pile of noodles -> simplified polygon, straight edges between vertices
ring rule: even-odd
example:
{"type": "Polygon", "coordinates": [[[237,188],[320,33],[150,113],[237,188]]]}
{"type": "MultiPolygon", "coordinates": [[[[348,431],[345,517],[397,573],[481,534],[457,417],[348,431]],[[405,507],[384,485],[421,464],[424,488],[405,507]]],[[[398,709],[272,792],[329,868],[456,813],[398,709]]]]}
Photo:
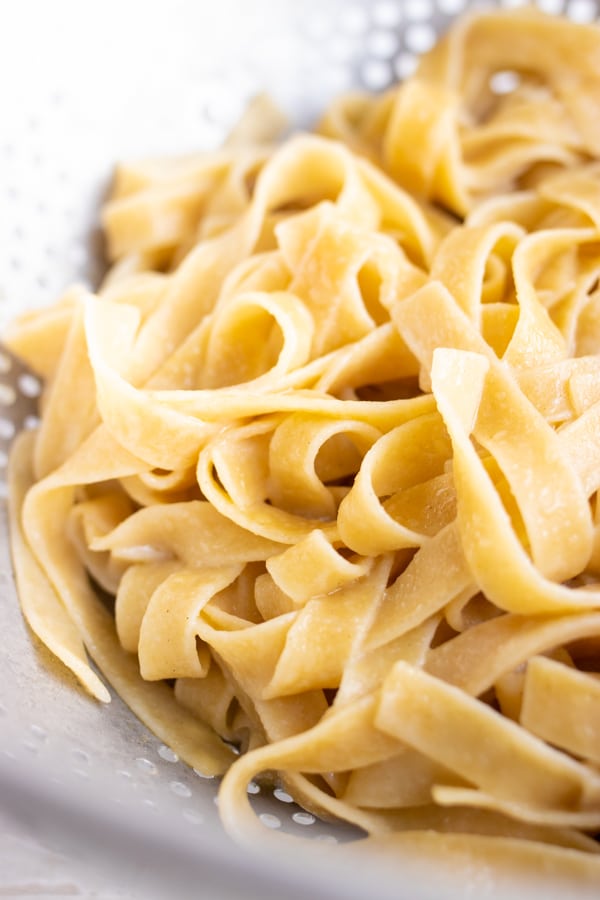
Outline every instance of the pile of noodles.
{"type": "Polygon", "coordinates": [[[273,143],[271,114],[244,124],[218,152],[120,166],[102,218],[113,266],[96,296],[76,286],[51,308],[26,314],[6,333],[6,343],[44,379],[40,427],[18,437],[11,456],[12,549],[23,611],[34,632],[100,701],[110,694],[87,662],[87,653],[133,710],[190,764],[209,774],[224,773],[218,807],[230,832],[248,834],[258,827],[245,794],[250,778],[272,772],[305,807],[355,823],[371,835],[454,832],[479,851],[503,841],[513,855],[536,852],[598,878],[596,831],[600,824],[600,236],[600,30],[529,12],[466,17],[421,61],[413,78],[379,96],[349,95],[334,103],[315,132],[273,143]],[[494,75],[510,72],[514,90],[494,93],[494,75]]]}

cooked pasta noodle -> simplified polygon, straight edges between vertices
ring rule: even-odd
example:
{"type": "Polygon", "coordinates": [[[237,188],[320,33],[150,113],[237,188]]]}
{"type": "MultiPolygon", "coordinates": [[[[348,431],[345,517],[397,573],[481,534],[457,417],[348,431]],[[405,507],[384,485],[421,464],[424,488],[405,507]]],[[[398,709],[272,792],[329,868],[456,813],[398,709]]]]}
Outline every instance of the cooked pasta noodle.
{"type": "Polygon", "coordinates": [[[600,173],[600,30],[523,10],[465,17],[421,61],[413,78],[379,96],[343,96],[324,116],[317,131],[275,141],[273,113],[241,126],[220,151],[193,158],[121,165],[102,216],[112,267],[96,296],[76,286],[56,306],[24,315],[5,335],[6,343],[45,380],[39,429],[15,441],[10,474],[13,554],[23,612],[34,631],[100,701],[110,697],[86,654],[137,714],[190,764],[207,773],[224,774],[218,806],[230,832],[246,836],[259,827],[245,795],[249,779],[272,771],[303,805],[424,851],[433,833],[457,832],[446,846],[493,856],[502,849],[520,863],[543,856],[588,880],[599,876],[593,832],[600,828],[600,173]],[[515,90],[494,94],[493,75],[513,72],[515,90]],[[113,617],[97,588],[115,599],[113,617]]]}

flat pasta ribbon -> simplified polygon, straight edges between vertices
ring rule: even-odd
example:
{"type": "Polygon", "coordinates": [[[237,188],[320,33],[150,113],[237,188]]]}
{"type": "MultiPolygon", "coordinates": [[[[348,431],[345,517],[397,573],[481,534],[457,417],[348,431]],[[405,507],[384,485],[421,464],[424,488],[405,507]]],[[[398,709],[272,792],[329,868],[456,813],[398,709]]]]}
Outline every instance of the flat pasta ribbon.
{"type": "Polygon", "coordinates": [[[52,308],[25,314],[6,331],[6,343],[44,380],[40,427],[14,441],[9,472],[12,550],[23,613],[34,632],[95,698],[110,701],[104,677],[142,720],[191,765],[207,774],[223,774],[218,809],[229,832],[260,847],[265,831],[250,804],[246,786],[253,777],[277,778],[305,808],[350,822],[370,835],[364,846],[474,865],[562,873],[571,889],[598,884],[598,844],[589,833],[600,827],[600,361],[600,30],[528,11],[476,13],[459,21],[419,63],[414,76],[378,96],[354,94],[335,101],[314,132],[276,140],[281,120],[264,100],[256,104],[220,151],[120,165],[102,218],[112,265],[97,293],[74,287],[52,308]],[[509,72],[515,86],[499,92],[497,79],[509,72]]]}

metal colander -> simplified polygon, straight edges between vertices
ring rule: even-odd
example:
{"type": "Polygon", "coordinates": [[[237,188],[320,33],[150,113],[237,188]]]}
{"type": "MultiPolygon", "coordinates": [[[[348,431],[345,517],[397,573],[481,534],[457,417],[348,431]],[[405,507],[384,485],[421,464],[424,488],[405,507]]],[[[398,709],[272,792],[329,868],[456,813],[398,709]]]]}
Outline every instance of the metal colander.
{"type": "MultiPolygon", "coordinates": [[[[355,86],[378,90],[411,73],[418,55],[430,48],[439,33],[470,4],[465,0],[206,0],[106,0],[79,4],[76,0],[23,0],[4,5],[0,40],[0,329],[20,310],[52,301],[74,280],[95,285],[102,269],[101,243],[96,227],[98,209],[117,159],[183,153],[217,146],[253,94],[266,90],[297,125],[308,125],[335,94],[355,86]]],[[[284,791],[251,784],[252,801],[264,825],[296,838],[258,857],[234,846],[222,831],[216,806],[217,780],[200,777],[148,732],[117,697],[106,707],[90,699],[29,633],[21,618],[10,564],[5,505],[6,453],[16,430],[34,424],[39,383],[4,351],[0,361],[0,896],[39,894],[112,898],[144,897],[365,897],[499,897],[507,886],[448,877],[401,860],[389,869],[368,859],[355,862],[353,852],[332,853],[330,844],[345,844],[355,834],[349,826],[321,821],[298,807],[284,791]]],[[[537,0],[538,8],[589,22],[600,14],[600,0],[537,0]]],[[[547,886],[538,894],[532,887],[527,896],[549,896],[547,886]]],[[[488,5],[519,6],[515,1],[488,5]]]]}

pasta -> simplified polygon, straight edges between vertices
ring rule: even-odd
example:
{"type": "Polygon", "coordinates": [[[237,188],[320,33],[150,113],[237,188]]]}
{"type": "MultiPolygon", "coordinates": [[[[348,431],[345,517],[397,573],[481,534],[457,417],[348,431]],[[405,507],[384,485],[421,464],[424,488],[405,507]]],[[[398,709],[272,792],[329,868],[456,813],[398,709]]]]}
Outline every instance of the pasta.
{"type": "Polygon", "coordinates": [[[520,864],[543,857],[588,882],[599,877],[595,831],[600,829],[600,130],[600,30],[529,11],[466,16],[422,59],[413,78],[379,96],[345,95],[326,112],[316,131],[277,141],[278,120],[268,109],[241,125],[220,151],[192,157],[121,165],[102,217],[112,266],[97,295],[75,286],[53,307],[23,315],[5,334],[6,343],[45,380],[39,429],[18,436],[10,460],[12,550],[21,604],[30,627],[100,701],[111,697],[86,655],[147,725],[199,771],[223,775],[219,807],[229,832],[246,838],[260,828],[245,796],[248,780],[272,772],[306,808],[350,821],[384,844],[404,842],[423,853],[434,839],[461,854],[505,854],[520,864]],[[513,72],[515,89],[496,94],[494,75],[513,72]]]}

